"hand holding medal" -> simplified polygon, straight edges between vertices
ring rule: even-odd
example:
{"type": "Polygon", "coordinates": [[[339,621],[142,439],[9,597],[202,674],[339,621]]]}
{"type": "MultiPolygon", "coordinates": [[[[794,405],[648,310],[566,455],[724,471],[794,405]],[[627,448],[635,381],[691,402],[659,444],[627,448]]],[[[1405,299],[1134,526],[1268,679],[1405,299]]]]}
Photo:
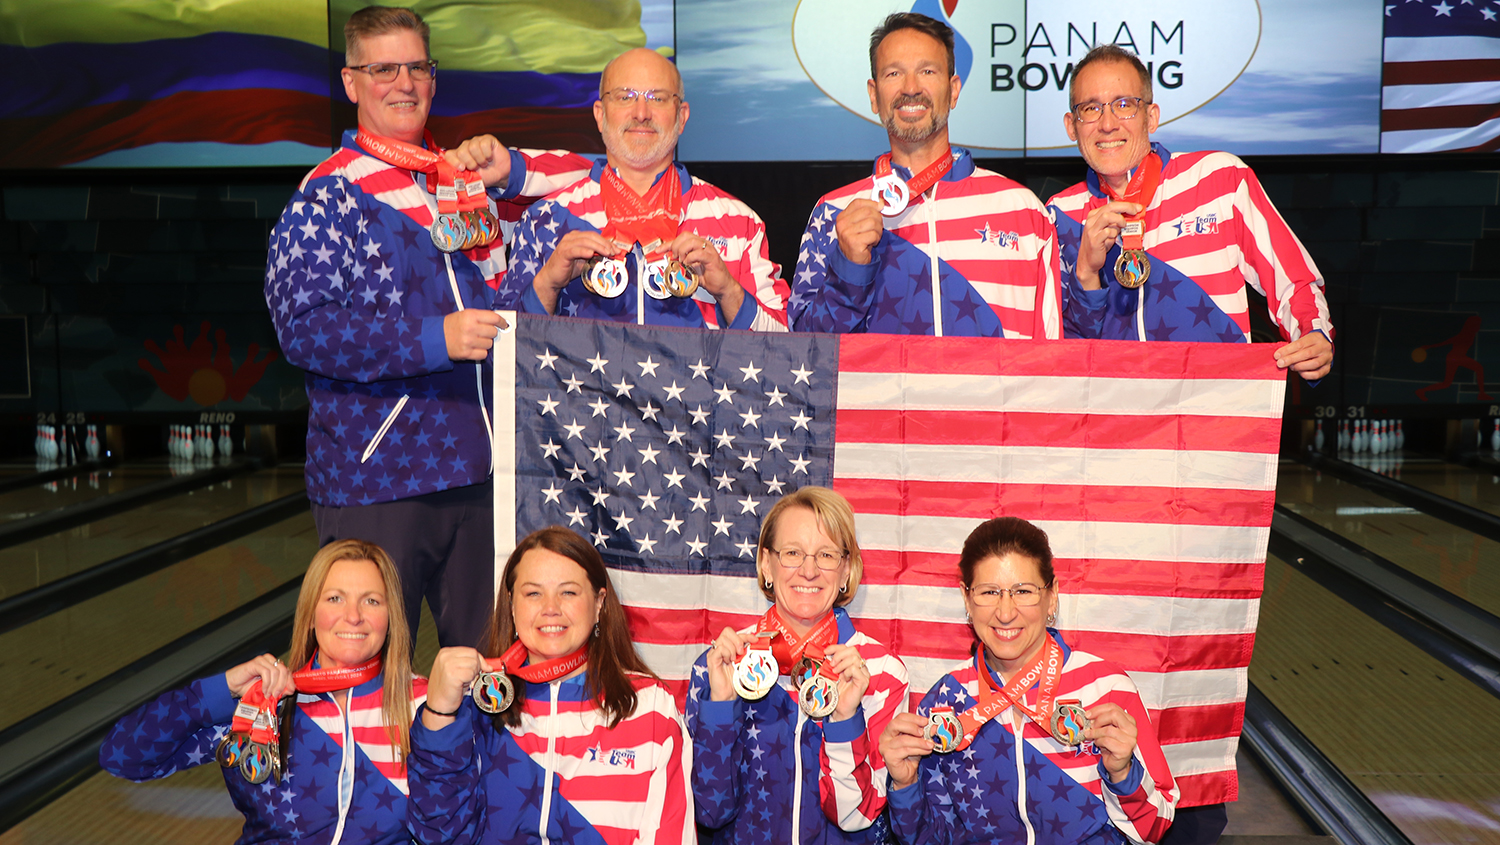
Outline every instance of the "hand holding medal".
{"type": "Polygon", "coordinates": [[[1118,783],[1128,777],[1138,742],[1137,723],[1128,711],[1114,703],[1099,703],[1089,708],[1081,714],[1086,724],[1081,736],[1080,753],[1097,753],[1112,782],[1118,783]]]}
{"type": "Polygon", "coordinates": [[[1162,164],[1159,156],[1153,152],[1144,159],[1131,176],[1123,193],[1119,194],[1104,181],[1103,186],[1112,200],[1121,200],[1138,205],[1140,212],[1124,217],[1120,235],[1121,251],[1114,265],[1115,281],[1126,289],[1136,289],[1145,284],[1150,276],[1151,264],[1144,247],[1144,218],[1161,180],[1162,164]]]}
{"type": "MultiPolygon", "coordinates": [[[[943,748],[930,736],[932,721],[913,713],[898,713],[890,721],[879,738],[879,750],[885,762],[891,789],[903,789],[915,783],[918,777],[920,760],[943,748]]],[[[940,718],[937,711],[945,711],[948,717],[952,716],[952,707],[934,708],[934,718],[940,718]]],[[[948,733],[961,736],[961,728],[955,720],[948,733]]]]}
{"type": "Polygon", "coordinates": [[[744,654],[735,664],[733,678],[734,690],[745,700],[757,700],[763,698],[776,686],[779,673],[778,663],[771,650],[771,640],[772,632],[763,632],[747,646],[744,654]]]}
{"type": "Polygon", "coordinates": [[[488,245],[501,234],[498,222],[490,208],[481,175],[457,167],[454,162],[462,157],[445,156],[430,132],[424,132],[424,146],[418,146],[375,134],[361,126],[356,135],[356,143],[372,156],[397,167],[425,174],[428,191],[436,195],[438,212],[428,230],[434,245],[446,253],[488,245]]]}

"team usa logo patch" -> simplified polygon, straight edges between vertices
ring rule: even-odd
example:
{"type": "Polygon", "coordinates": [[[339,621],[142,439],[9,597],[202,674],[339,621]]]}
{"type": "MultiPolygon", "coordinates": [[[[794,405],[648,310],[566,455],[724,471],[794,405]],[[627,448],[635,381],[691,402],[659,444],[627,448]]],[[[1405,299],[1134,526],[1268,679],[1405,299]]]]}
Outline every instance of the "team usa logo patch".
{"type": "Polygon", "coordinates": [[[1003,248],[1019,249],[1019,234],[1013,231],[999,231],[992,229],[987,222],[984,228],[975,230],[981,243],[994,243],[1003,248]]]}
{"type": "Polygon", "coordinates": [[[597,762],[611,766],[635,770],[637,752],[633,749],[614,749],[606,751],[596,745],[588,749],[588,762],[597,762]]]}
{"type": "Polygon", "coordinates": [[[1205,214],[1207,215],[1187,216],[1172,224],[1176,230],[1177,237],[1210,234],[1217,234],[1219,230],[1219,223],[1217,214],[1205,214]]]}

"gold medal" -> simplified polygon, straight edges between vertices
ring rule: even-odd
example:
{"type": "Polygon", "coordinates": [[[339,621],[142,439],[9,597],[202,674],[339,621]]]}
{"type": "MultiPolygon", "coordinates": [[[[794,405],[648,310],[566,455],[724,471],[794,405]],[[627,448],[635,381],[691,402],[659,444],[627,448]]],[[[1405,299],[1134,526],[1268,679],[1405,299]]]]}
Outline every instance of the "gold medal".
{"type": "Polygon", "coordinates": [[[673,258],[667,265],[666,272],[666,288],[673,297],[684,298],[692,297],[700,285],[700,277],[682,262],[673,258]]]}
{"type": "Polygon", "coordinates": [[[800,685],[798,699],[800,707],[809,718],[822,719],[833,713],[837,706],[839,695],[836,681],[832,680],[819,672],[815,672],[800,685]]]}
{"type": "Polygon", "coordinates": [[[248,737],[244,734],[232,732],[227,732],[217,747],[215,757],[223,768],[232,768],[238,766],[243,758],[249,743],[248,737]]]}
{"type": "Polygon", "coordinates": [[[1116,281],[1122,287],[1128,289],[1136,289],[1144,285],[1150,276],[1151,266],[1149,258],[1143,250],[1122,249],[1120,254],[1117,258],[1114,268],[1116,281]]]}
{"type": "Polygon", "coordinates": [[[250,743],[246,749],[244,755],[239,764],[239,768],[242,775],[247,781],[253,784],[263,783],[271,777],[273,768],[273,755],[269,748],[260,743],[250,743]]]}

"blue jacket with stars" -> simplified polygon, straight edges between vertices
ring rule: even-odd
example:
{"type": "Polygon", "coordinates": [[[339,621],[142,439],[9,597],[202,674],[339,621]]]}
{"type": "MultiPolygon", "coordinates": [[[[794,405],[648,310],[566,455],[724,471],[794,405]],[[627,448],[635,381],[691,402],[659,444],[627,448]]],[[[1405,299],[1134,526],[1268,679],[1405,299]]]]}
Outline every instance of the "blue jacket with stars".
{"type": "MultiPolygon", "coordinates": [[[[271,233],[264,291],[286,360],[305,370],[309,409],[306,474],[308,495],[321,506],[347,506],[389,501],[485,482],[491,467],[487,422],[482,413],[491,364],[449,360],[443,328],[444,316],[465,307],[492,308],[494,290],[505,267],[501,243],[444,256],[433,243],[428,231],[437,203],[412,173],[365,154],[347,131],[341,148],[306,176],[271,233]]],[[[527,186],[527,157],[512,151],[512,177],[505,192],[491,192],[490,200],[508,200],[527,186]]]]}
{"type": "Polygon", "coordinates": [[[774,843],[778,845],[823,845],[885,842],[890,829],[885,813],[887,774],[878,747],[879,737],[895,714],[907,710],[908,686],[905,665],[883,645],[854,629],[844,609],[835,609],[839,643],[856,646],[870,673],[871,682],[854,717],[842,722],[810,719],[801,711],[788,678],[783,675],[778,688],[759,700],[712,701],[704,653],[694,665],[687,706],[688,727],[694,743],[693,785],[699,825],[712,830],[712,843],[774,843]]]}
{"type": "MultiPolygon", "coordinates": [[[[971,745],[959,752],[921,757],[916,783],[890,792],[888,804],[895,838],[903,845],[961,845],[1032,840],[1038,845],[1100,844],[1158,842],[1173,820],[1178,792],[1150,719],[1133,682],[1120,667],[1087,653],[1070,649],[1054,629],[1047,632],[1063,649],[1064,663],[1055,695],[1058,702],[1073,700],[1086,709],[1109,703],[1118,705],[1136,721],[1137,743],[1130,770],[1119,783],[1111,781],[1092,742],[1072,749],[1053,738],[1049,729],[1025,718],[1017,731],[1013,707],[981,725],[971,745]]],[[[988,672],[991,685],[1004,685],[976,650],[975,656],[943,676],[924,697],[916,712],[925,719],[938,704],[963,712],[979,700],[979,671],[988,672]]],[[[1023,694],[1028,707],[1036,708],[1040,695],[1040,681],[1023,694]]]]}
{"type": "MultiPolygon", "coordinates": [[[[378,677],[350,691],[352,706],[348,719],[330,696],[299,695],[286,771],[280,785],[272,779],[255,786],[244,779],[236,768],[222,770],[232,801],[246,819],[237,845],[256,843],[329,843],[385,845],[412,841],[407,819],[406,777],[390,777],[381,771],[392,757],[389,744],[376,748],[366,741],[363,715],[379,718],[382,678],[378,677]],[[347,756],[351,760],[352,782],[341,792],[339,775],[347,756]],[[332,719],[310,715],[319,711],[340,714],[332,719]]],[[[176,772],[204,764],[216,765],[215,751],[232,720],[235,704],[223,675],[215,675],[166,694],[120,720],[100,747],[100,766],[115,776],[138,782],[168,777],[176,772]]]]}

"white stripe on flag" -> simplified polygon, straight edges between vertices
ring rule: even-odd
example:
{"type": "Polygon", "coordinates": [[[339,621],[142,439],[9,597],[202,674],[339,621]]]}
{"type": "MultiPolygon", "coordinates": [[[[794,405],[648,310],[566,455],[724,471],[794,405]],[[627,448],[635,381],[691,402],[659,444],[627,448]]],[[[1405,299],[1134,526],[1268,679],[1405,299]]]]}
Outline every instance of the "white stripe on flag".
{"type": "Polygon", "coordinates": [[[1406,130],[1381,133],[1381,153],[1418,153],[1465,149],[1479,145],[1500,135],[1500,117],[1472,127],[1464,127],[1418,130],[1406,130]]]}
{"type": "Polygon", "coordinates": [[[1081,413],[1169,416],[1194,414],[1272,418],[1279,416],[1280,403],[1271,396],[1285,393],[1282,381],[1241,379],[1143,379],[1096,377],[1008,376],[841,372],[838,378],[838,409],[982,411],[1037,411],[1060,414],[1081,413]]]}
{"type": "Polygon", "coordinates": [[[492,383],[493,409],[491,420],[493,441],[492,445],[494,489],[494,576],[492,590],[497,599],[504,565],[516,542],[516,494],[514,480],[516,476],[515,431],[515,356],[517,316],[515,311],[504,311],[499,314],[512,329],[499,334],[495,340],[492,383]]]}
{"type": "Polygon", "coordinates": [[[893,479],[914,481],[1003,483],[1100,486],[1231,489],[1267,491],[1274,489],[1276,455],[1239,452],[1148,449],[1132,450],[1038,446],[946,445],[839,442],[835,446],[834,475],[840,479],[893,479]]]}
{"type": "Polygon", "coordinates": [[[1487,81],[1447,84],[1398,85],[1382,87],[1382,109],[1388,110],[1421,108],[1460,105],[1482,105],[1500,103],[1500,81],[1487,81]]]}
{"type": "MultiPolygon", "coordinates": [[[[1048,534],[1055,557],[1074,559],[1095,558],[1122,560],[1174,560],[1194,562],[1263,563],[1270,527],[1171,525],[1106,522],[1058,522],[1041,520],[1033,522],[1048,534]]],[[[966,517],[910,516],[904,517],[878,514],[855,514],[861,548],[959,554],[964,540],[980,520],[966,517]]]]}
{"type": "Polygon", "coordinates": [[[1165,744],[1161,747],[1172,774],[1177,778],[1194,775],[1220,772],[1234,769],[1238,736],[1221,739],[1165,744]]]}
{"type": "Polygon", "coordinates": [[[1384,39],[1384,63],[1409,62],[1431,62],[1478,59],[1494,59],[1500,56],[1500,38],[1477,36],[1446,36],[1442,37],[1389,37],[1384,39]]]}

